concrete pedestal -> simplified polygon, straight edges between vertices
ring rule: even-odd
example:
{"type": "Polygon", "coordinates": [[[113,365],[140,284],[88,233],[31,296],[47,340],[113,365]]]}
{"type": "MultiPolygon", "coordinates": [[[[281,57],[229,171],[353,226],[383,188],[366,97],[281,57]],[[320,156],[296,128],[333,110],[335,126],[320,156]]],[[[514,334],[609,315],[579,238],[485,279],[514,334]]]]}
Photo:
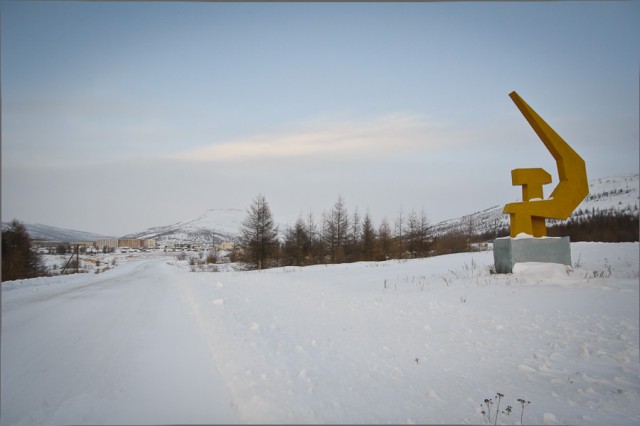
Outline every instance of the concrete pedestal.
{"type": "Polygon", "coordinates": [[[493,248],[496,273],[512,273],[512,266],[519,262],[536,262],[557,263],[571,266],[571,262],[570,241],[569,237],[519,238],[513,238],[507,237],[494,240],[493,248]]]}

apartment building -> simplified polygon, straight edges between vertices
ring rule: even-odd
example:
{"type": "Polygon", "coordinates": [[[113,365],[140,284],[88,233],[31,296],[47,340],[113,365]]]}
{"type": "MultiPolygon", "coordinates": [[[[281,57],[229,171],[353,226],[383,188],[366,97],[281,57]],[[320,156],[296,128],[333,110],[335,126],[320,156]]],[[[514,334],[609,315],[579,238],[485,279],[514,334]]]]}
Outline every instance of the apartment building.
{"type": "Polygon", "coordinates": [[[133,249],[142,249],[140,248],[151,249],[156,248],[156,244],[155,240],[133,239],[97,239],[95,245],[98,250],[101,250],[105,247],[112,249],[117,249],[121,247],[127,247],[133,249]]]}

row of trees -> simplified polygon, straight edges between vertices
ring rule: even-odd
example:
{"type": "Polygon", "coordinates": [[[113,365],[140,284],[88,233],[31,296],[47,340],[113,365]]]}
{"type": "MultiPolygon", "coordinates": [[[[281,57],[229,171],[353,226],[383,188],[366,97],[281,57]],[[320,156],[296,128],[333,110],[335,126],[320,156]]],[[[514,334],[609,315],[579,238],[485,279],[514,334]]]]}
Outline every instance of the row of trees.
{"type": "MultiPolygon", "coordinates": [[[[254,269],[291,265],[301,266],[314,264],[365,261],[378,261],[396,258],[413,258],[472,250],[474,242],[489,241],[509,234],[508,228],[501,228],[478,236],[471,225],[464,230],[456,230],[443,235],[433,236],[424,210],[417,212],[413,210],[407,215],[401,210],[392,229],[385,217],[376,229],[368,210],[362,217],[357,207],[350,215],[343,200],[340,196],[329,212],[323,212],[318,224],[311,212],[305,217],[299,217],[293,226],[288,227],[281,238],[268,203],[263,195],[258,195],[249,208],[247,217],[242,224],[238,249],[233,255],[234,259],[242,261],[254,269]]],[[[572,241],[591,241],[614,242],[638,241],[639,233],[638,215],[617,215],[610,212],[599,212],[591,215],[550,224],[548,231],[549,236],[570,236],[572,241]]],[[[2,233],[2,281],[29,278],[45,275],[46,270],[39,254],[32,249],[31,240],[24,225],[14,219],[2,233]]],[[[66,252],[66,247],[61,246],[56,249],[60,253],[66,252]]]]}
{"type": "Polygon", "coordinates": [[[351,215],[348,211],[344,199],[340,196],[331,209],[322,213],[319,224],[311,212],[305,216],[300,216],[293,226],[287,227],[281,240],[267,201],[263,195],[258,195],[249,208],[247,217],[241,226],[239,251],[236,255],[237,259],[244,261],[250,268],[261,269],[278,265],[282,266],[291,265],[299,266],[326,263],[337,263],[361,261],[376,261],[394,258],[411,258],[428,256],[434,253],[433,247],[439,242],[430,233],[430,225],[424,210],[417,212],[413,209],[407,216],[401,211],[392,228],[385,218],[376,229],[368,211],[362,216],[357,206],[351,215]]]}
{"type": "Polygon", "coordinates": [[[633,215],[625,214],[616,214],[611,211],[606,211],[602,212],[596,212],[587,216],[580,216],[561,222],[556,223],[548,228],[548,236],[569,236],[572,241],[625,242],[633,242],[639,240],[639,219],[638,214],[633,215]]]}
{"type": "MultiPolygon", "coordinates": [[[[299,266],[327,263],[337,263],[363,261],[378,261],[397,258],[414,258],[474,250],[475,244],[510,235],[508,227],[499,227],[486,233],[476,233],[471,218],[468,226],[440,235],[433,235],[425,212],[412,210],[408,215],[401,210],[392,227],[385,217],[376,229],[368,211],[362,216],[357,206],[351,215],[348,211],[344,199],[340,196],[329,212],[323,212],[318,223],[312,212],[300,217],[280,235],[265,197],[259,194],[248,211],[248,215],[241,228],[240,243],[233,259],[243,261],[251,268],[260,269],[276,266],[294,265],[299,266]]],[[[612,242],[639,241],[638,215],[618,215],[607,212],[573,218],[567,221],[548,223],[548,236],[570,236],[572,241],[593,241],[612,242]]]]}
{"type": "Polygon", "coordinates": [[[348,212],[343,198],[340,196],[330,211],[323,213],[318,227],[311,212],[306,218],[299,218],[294,225],[286,231],[281,256],[285,264],[300,265],[323,263],[336,263],[377,260],[400,257],[420,257],[429,254],[431,242],[428,220],[423,210],[420,214],[413,211],[406,217],[401,212],[395,224],[394,232],[385,218],[376,229],[368,211],[362,216],[357,206],[352,215],[348,212]]]}

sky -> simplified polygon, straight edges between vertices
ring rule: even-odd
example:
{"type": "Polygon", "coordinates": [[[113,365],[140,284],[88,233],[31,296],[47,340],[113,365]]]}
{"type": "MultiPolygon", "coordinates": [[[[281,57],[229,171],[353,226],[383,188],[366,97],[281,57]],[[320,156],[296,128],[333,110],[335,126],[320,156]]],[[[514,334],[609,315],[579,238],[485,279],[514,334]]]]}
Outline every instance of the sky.
{"type": "Polygon", "coordinates": [[[640,2],[513,2],[319,3],[105,2],[21,2],[1,0],[1,27],[2,167],[1,218],[118,236],[194,218],[208,209],[247,208],[259,193],[265,196],[278,223],[292,224],[300,214],[320,216],[342,196],[349,211],[369,212],[376,224],[386,217],[392,224],[400,211],[423,210],[432,223],[521,199],[521,189],[511,185],[511,169],[542,166],[554,179],[545,189],[545,198],[559,181],[554,160],[508,96],[514,90],[585,159],[589,179],[639,171],[640,2]]]}

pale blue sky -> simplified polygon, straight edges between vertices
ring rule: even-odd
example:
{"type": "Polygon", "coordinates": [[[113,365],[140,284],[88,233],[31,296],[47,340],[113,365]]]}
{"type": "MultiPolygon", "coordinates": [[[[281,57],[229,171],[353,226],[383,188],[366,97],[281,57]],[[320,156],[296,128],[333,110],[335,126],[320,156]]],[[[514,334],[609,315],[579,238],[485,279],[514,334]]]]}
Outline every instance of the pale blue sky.
{"type": "Polygon", "coordinates": [[[2,2],[2,218],[118,235],[191,218],[210,208],[246,208],[257,193],[264,193],[279,221],[292,223],[300,212],[311,210],[318,216],[342,195],[350,208],[368,209],[377,221],[386,216],[392,222],[399,210],[424,209],[433,223],[517,199],[520,190],[511,186],[510,170],[517,167],[543,167],[555,177],[545,194],[558,182],[555,163],[507,95],[515,89],[586,161],[589,178],[638,171],[640,43],[640,2],[313,3],[2,2]]]}

